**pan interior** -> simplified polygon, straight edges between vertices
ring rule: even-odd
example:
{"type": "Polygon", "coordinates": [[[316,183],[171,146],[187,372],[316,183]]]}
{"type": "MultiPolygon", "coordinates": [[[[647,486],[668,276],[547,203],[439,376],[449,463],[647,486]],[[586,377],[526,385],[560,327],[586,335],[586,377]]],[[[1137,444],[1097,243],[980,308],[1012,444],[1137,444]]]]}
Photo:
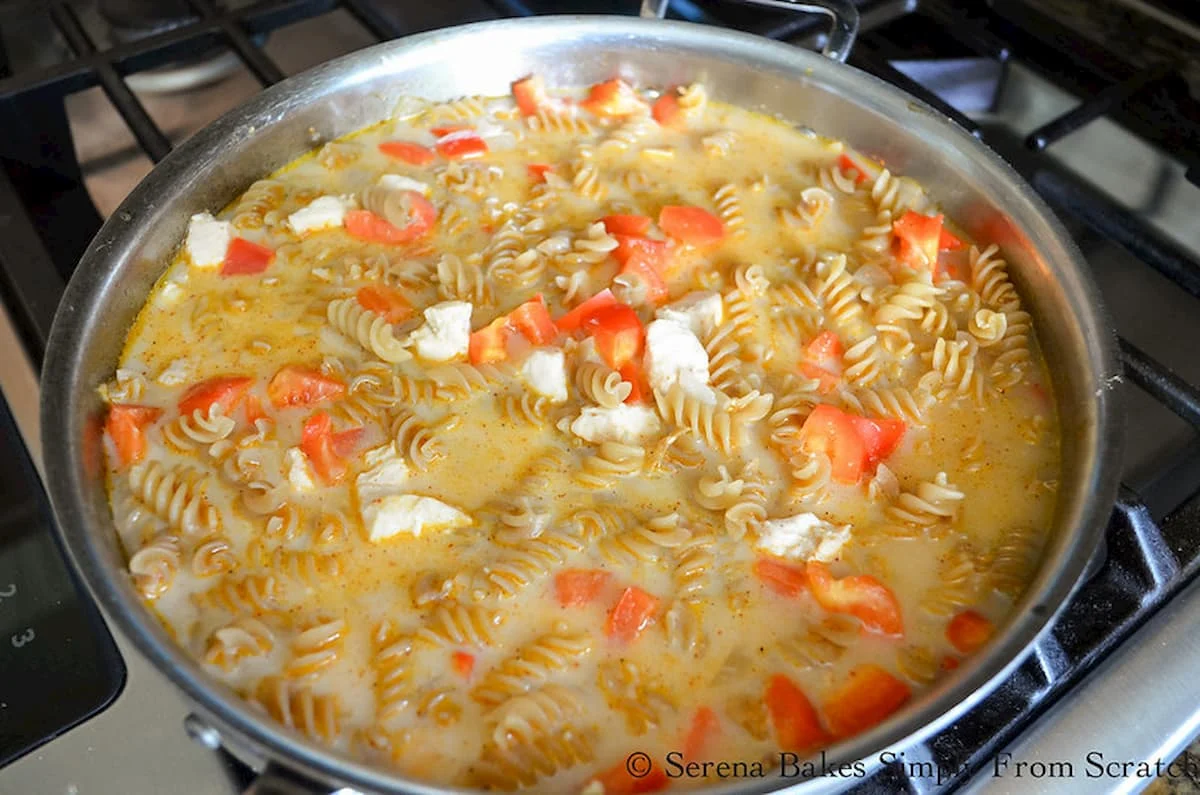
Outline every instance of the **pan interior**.
{"type": "MultiPolygon", "coordinates": [[[[468,95],[504,95],[512,79],[538,72],[552,85],[585,85],[618,75],[638,84],[666,85],[701,81],[716,99],[765,112],[847,142],[923,183],[950,216],[975,237],[999,241],[1024,301],[1038,326],[1062,413],[1064,461],[1056,522],[1042,566],[1012,620],[988,652],[885,724],[830,751],[830,763],[875,757],[880,748],[943,724],[976,701],[983,686],[1009,671],[1073,588],[1093,548],[1113,495],[1111,378],[1115,372],[1111,331],[1077,252],[1047,208],[1003,162],[935,112],[869,76],[810,53],[745,35],[684,24],[620,18],[545,17],[443,30],[373,47],[289,79],[205,129],[167,158],[129,197],[99,233],[70,284],[55,323],[43,377],[46,464],[53,503],[70,552],[97,597],[136,644],[253,755],[288,753],[291,764],[316,777],[386,791],[398,780],[301,739],[266,721],[212,681],[173,645],[127,583],[95,455],[97,387],[111,375],[130,324],[178,243],[190,214],[224,205],[263,175],[328,141],[390,116],[403,96],[443,100],[468,95]]],[[[409,791],[438,791],[407,782],[409,791]]],[[[754,792],[753,782],[735,788],[754,792]]]]}

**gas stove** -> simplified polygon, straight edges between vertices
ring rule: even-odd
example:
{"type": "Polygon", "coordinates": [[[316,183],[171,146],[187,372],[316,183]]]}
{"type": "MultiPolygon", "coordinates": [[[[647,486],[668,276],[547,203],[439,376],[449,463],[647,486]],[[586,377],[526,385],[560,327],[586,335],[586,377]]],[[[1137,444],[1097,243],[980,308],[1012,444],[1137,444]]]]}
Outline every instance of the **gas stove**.
{"type": "MultiPolygon", "coordinates": [[[[1181,0],[1000,0],[968,5],[945,0],[858,0],[864,31],[849,62],[922,97],[997,150],[1024,174],[1067,223],[1093,270],[1122,338],[1125,380],[1120,389],[1127,413],[1124,485],[1088,580],[1015,674],[957,722],[851,784],[860,791],[946,792],[1051,787],[1056,791],[1137,791],[1157,772],[1200,788],[1200,758],[1186,754],[1168,766],[1200,732],[1200,479],[1200,360],[1194,349],[1200,334],[1200,51],[1200,19],[1181,0]]],[[[102,219],[173,145],[266,84],[372,42],[468,21],[542,13],[637,13],[637,0],[445,0],[436,4],[398,4],[360,0],[181,0],[165,3],[125,0],[0,2],[0,391],[0,443],[8,453],[0,472],[0,793],[227,794],[247,788],[255,774],[219,750],[219,736],[194,717],[176,690],[105,623],[64,564],[41,488],[36,373],[63,285],[102,219]]],[[[672,0],[671,17],[743,29],[808,47],[820,42],[822,17],[767,12],[721,0],[672,0]]]]}

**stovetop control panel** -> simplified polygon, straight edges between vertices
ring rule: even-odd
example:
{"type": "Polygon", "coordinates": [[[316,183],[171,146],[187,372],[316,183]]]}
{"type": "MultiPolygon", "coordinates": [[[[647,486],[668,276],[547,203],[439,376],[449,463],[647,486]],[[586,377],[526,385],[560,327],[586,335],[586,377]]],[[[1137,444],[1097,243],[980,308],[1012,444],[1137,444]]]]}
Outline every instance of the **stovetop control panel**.
{"type": "Polygon", "coordinates": [[[0,398],[0,499],[0,767],[105,708],[118,695],[125,678],[125,668],[102,619],[70,571],[52,530],[50,508],[5,402],[0,398]]]}

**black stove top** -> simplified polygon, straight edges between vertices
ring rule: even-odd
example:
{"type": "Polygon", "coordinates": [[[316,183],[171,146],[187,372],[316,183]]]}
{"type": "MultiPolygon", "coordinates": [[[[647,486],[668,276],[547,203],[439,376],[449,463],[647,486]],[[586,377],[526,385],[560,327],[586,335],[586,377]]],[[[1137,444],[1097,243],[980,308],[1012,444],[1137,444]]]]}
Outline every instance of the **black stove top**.
{"type": "MultiPolygon", "coordinates": [[[[1104,117],[1176,157],[1193,183],[1200,184],[1200,107],[1193,78],[1200,60],[1194,51],[1161,45],[1174,34],[1149,22],[1100,29],[1120,13],[1102,14],[1097,7],[1117,0],[992,0],[984,5],[946,1],[859,0],[865,29],[850,61],[923,98],[1006,155],[1071,225],[1078,238],[1121,250],[1166,277],[1169,289],[1200,299],[1200,261],[1146,222],[1045,156],[1061,139],[1104,117]],[[1000,91],[1010,63],[1018,63],[1083,100],[1046,122],[1022,141],[971,119],[913,78],[900,63],[953,61],[984,61],[998,67],[1000,91]]],[[[76,2],[47,0],[32,11],[68,49],[66,56],[14,69],[3,45],[28,20],[0,7],[0,298],[20,328],[32,359],[39,362],[55,306],[80,252],[101,221],[83,186],[62,111],[63,96],[99,84],[150,158],[157,162],[171,146],[122,76],[207,53],[216,41],[235,53],[264,86],[284,76],[258,45],[272,30],[341,7],[380,39],[473,20],[538,13],[637,13],[637,0],[449,0],[436,4],[394,4],[364,0],[276,0],[227,3],[187,0],[187,20],[106,43],[97,41],[80,20],[76,2]]],[[[905,764],[889,764],[858,785],[860,791],[947,791],[955,788],[1021,732],[1195,575],[1200,565],[1200,448],[1194,443],[1180,455],[1124,487],[1090,578],[1038,646],[1010,678],[958,722],[905,752],[905,764]],[[927,762],[937,776],[912,776],[913,762],[927,762]]],[[[120,688],[123,668],[101,624],[66,574],[48,526],[48,512],[7,413],[0,404],[0,442],[13,452],[0,467],[0,652],[0,764],[104,706],[120,688]]],[[[1200,390],[1126,338],[1122,340],[1126,376],[1157,409],[1175,414],[1185,427],[1200,428],[1200,390]]],[[[722,0],[674,0],[671,16],[792,40],[821,31],[823,18],[767,13],[722,0]]],[[[1154,7],[1167,11],[1187,4],[1158,0],[1154,7]]]]}
{"type": "Polygon", "coordinates": [[[0,400],[0,448],[7,452],[0,459],[0,682],[0,767],[104,708],[115,698],[123,685],[125,669],[112,640],[90,600],[80,599],[80,586],[68,569],[49,522],[49,509],[43,491],[6,405],[0,400]]]}

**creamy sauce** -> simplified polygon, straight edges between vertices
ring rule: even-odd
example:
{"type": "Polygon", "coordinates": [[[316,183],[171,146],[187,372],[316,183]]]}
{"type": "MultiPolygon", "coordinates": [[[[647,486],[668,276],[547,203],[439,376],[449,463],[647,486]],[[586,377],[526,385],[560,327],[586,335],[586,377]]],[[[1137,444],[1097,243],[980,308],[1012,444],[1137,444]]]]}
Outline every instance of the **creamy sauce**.
{"type": "Polygon", "coordinates": [[[647,117],[604,119],[582,111],[561,131],[518,116],[508,100],[467,100],[384,123],[331,144],[256,185],[216,218],[232,222],[231,234],[272,249],[275,258],[262,273],[232,276],[198,266],[185,247],[170,265],[131,332],[108,401],[163,409],[147,427],[141,461],[122,461],[110,442],[112,503],[135,582],[174,637],[216,676],[300,732],[407,775],[449,785],[575,792],[637,750],[659,761],[681,749],[699,707],[712,708],[720,726],[699,757],[752,762],[782,750],[779,729],[763,699],[768,678],[782,673],[804,693],[830,729],[829,701],[854,668],[875,663],[913,692],[927,687],[964,655],[946,637],[950,618],[969,609],[1001,624],[1035,567],[1052,516],[1060,461],[1057,422],[1032,328],[988,241],[940,254],[945,273],[900,264],[893,224],[907,211],[936,212],[919,187],[856,155],[864,180],[845,169],[846,147],[737,108],[707,102],[696,87],[681,94],[682,124],[668,130],[647,117]],[[468,301],[473,332],[541,293],[553,318],[609,285],[647,324],[656,318],[643,286],[619,277],[613,239],[596,221],[614,212],[658,217],[664,205],[696,205],[721,218],[725,237],[714,246],[673,245],[666,275],[670,303],[708,290],[721,295],[717,329],[700,331],[711,370],[686,406],[732,424],[728,444],[657,403],[644,382],[642,406],[655,414],[655,425],[614,464],[569,426],[592,401],[575,378],[589,354],[584,334],[560,335],[546,346],[565,351],[568,400],[540,402],[519,372],[531,345],[514,332],[504,362],[473,369],[465,360],[383,362],[365,335],[330,319],[329,305],[373,284],[396,288],[414,311],[376,337],[395,347],[422,325],[422,310],[448,300],[468,301]],[[770,559],[802,572],[812,549],[783,560],[766,553],[763,522],[806,514],[830,535],[849,525],[849,540],[823,556],[835,576],[872,576],[893,593],[904,622],[901,637],[870,630],[851,614],[824,609],[807,589],[789,596],[769,586],[754,563],[770,559]],[[405,175],[428,186],[438,225],[413,243],[366,242],[337,225],[296,234],[286,218],[320,196],[348,197],[348,206],[383,206],[363,195],[385,174],[405,175]],[[902,442],[854,483],[832,482],[829,458],[804,446],[799,428],[819,402],[855,415],[905,420],[902,442]],[[369,494],[430,496],[468,515],[468,527],[403,530],[372,542],[356,482],[395,443],[408,475],[369,494]],[[490,144],[484,157],[411,165],[379,151],[381,141],[435,142],[434,126],[471,124],[490,144]],[[330,415],[333,433],[363,429],[342,457],[347,474],[336,484],[322,478],[302,444],[302,429],[317,411],[330,415]],[[274,407],[265,388],[280,368],[299,365],[343,386],[342,394],[306,405],[274,407]],[[230,414],[181,418],[177,403],[188,387],[222,375],[254,379],[230,414]],[[607,632],[618,597],[632,586],[658,599],[637,636],[623,641],[607,632]],[[806,347],[822,330],[834,333],[844,352],[828,389],[805,375],[806,347]],[[569,569],[605,573],[600,589],[580,604],[562,605],[555,579],[569,569]],[[530,175],[533,162],[553,166],[547,184],[530,175]],[[264,409],[256,424],[247,420],[247,403],[264,409]]]}

